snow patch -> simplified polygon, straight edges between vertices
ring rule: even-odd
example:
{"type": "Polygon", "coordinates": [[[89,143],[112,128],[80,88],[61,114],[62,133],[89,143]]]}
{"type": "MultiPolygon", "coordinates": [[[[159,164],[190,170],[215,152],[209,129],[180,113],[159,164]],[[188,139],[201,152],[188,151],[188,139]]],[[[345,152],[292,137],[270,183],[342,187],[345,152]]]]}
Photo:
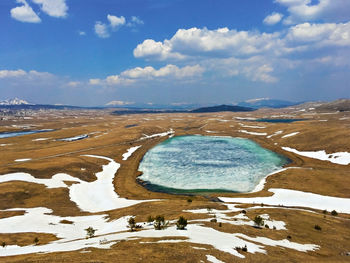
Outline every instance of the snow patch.
{"type": "Polygon", "coordinates": [[[324,161],[328,161],[333,163],[342,165],[346,165],[350,164],[350,153],[346,152],[339,152],[328,154],[324,150],[318,151],[299,151],[295,149],[287,147],[282,147],[283,150],[295,153],[296,154],[307,157],[324,161]]]}
{"type": "Polygon", "coordinates": [[[139,146],[132,147],[127,150],[127,152],[122,155],[123,157],[122,161],[123,159],[124,161],[128,159],[135,151],[141,147],[141,145],[139,146]]]}

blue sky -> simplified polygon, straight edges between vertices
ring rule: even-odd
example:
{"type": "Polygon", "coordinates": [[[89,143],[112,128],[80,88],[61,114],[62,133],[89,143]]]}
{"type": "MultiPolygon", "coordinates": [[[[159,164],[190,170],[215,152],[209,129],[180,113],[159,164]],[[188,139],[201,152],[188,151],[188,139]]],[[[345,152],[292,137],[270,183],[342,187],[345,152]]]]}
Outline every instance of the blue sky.
{"type": "Polygon", "coordinates": [[[131,105],[139,103],[172,104],[191,103],[232,103],[252,98],[267,97],[298,101],[311,100],[330,100],[350,96],[350,58],[350,0],[144,0],[1,0],[0,5],[0,22],[1,26],[0,45],[0,99],[19,97],[35,103],[66,104],[88,106],[104,105],[111,102],[116,105],[131,105]]]}

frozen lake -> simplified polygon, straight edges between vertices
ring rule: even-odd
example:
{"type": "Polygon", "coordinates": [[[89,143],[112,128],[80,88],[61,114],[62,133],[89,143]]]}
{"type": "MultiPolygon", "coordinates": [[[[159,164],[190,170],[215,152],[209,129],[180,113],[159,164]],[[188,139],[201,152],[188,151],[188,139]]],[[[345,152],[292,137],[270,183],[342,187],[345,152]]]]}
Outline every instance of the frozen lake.
{"type": "Polygon", "coordinates": [[[278,154],[266,149],[249,139],[225,137],[205,136],[194,135],[196,136],[182,136],[171,138],[156,146],[147,152],[139,166],[139,170],[144,173],[138,178],[145,182],[145,186],[151,190],[170,192],[227,191],[238,192],[251,192],[259,183],[259,182],[269,174],[282,168],[282,166],[288,163],[288,159],[278,154]]]}

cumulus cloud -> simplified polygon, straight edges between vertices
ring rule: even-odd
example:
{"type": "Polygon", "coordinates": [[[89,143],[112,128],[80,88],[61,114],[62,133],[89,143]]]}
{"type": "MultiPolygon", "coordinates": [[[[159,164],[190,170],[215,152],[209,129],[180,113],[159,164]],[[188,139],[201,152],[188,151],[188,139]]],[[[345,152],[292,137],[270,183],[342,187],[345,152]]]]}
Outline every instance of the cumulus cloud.
{"type": "Polygon", "coordinates": [[[97,36],[101,38],[106,38],[110,37],[110,34],[108,30],[108,26],[105,24],[99,21],[98,20],[95,24],[94,29],[97,36]]]}
{"type": "Polygon", "coordinates": [[[144,21],[140,19],[140,18],[136,16],[132,16],[130,21],[127,24],[127,26],[132,27],[134,27],[138,25],[143,25],[144,23],[144,21]]]}
{"type": "Polygon", "coordinates": [[[119,85],[128,85],[134,83],[138,81],[151,80],[162,80],[173,79],[180,80],[192,78],[197,76],[201,76],[205,69],[198,65],[190,66],[179,67],[175,65],[169,64],[165,66],[158,69],[156,69],[150,66],[144,67],[145,68],[138,67],[124,71],[118,75],[111,75],[102,80],[100,79],[90,79],[89,82],[90,85],[108,85],[112,86],[119,85]]]}
{"type": "MultiPolygon", "coordinates": [[[[331,56],[336,53],[334,47],[345,48],[350,47],[350,22],[346,23],[305,23],[292,26],[287,30],[273,33],[263,33],[256,31],[238,31],[234,29],[222,28],[214,30],[194,28],[186,29],[179,29],[171,38],[158,42],[152,39],[146,39],[134,49],[134,57],[150,60],[171,61],[177,60],[183,63],[196,63],[210,72],[222,73],[226,76],[243,76],[249,80],[270,83],[278,81],[275,70],[288,69],[296,66],[297,57],[307,55],[311,59],[315,60],[321,53],[315,50],[322,51],[322,56],[331,56]]],[[[137,76],[152,76],[154,69],[150,67],[136,68],[131,71],[123,72],[130,78],[137,76]]],[[[335,56],[340,56],[340,51],[335,56]]]]}
{"type": "Polygon", "coordinates": [[[123,106],[135,104],[134,102],[125,101],[116,100],[112,101],[111,101],[104,105],[109,106],[123,106]]]}
{"type": "Polygon", "coordinates": [[[107,17],[108,23],[103,23],[99,21],[96,22],[94,28],[95,32],[98,36],[102,38],[106,38],[110,37],[111,33],[111,31],[115,31],[121,27],[125,26],[132,27],[143,24],[144,22],[136,16],[132,16],[130,21],[127,24],[127,20],[124,16],[120,16],[120,17],[114,15],[108,14],[107,17]]]}
{"type": "Polygon", "coordinates": [[[10,11],[11,17],[17,20],[22,22],[35,23],[39,23],[42,21],[41,20],[37,14],[34,11],[28,4],[26,1],[27,0],[17,0],[17,3],[22,4],[22,5],[11,9],[10,11]]]}
{"type": "Polygon", "coordinates": [[[263,21],[264,24],[269,25],[274,25],[278,23],[282,20],[283,16],[283,14],[277,13],[275,13],[275,12],[271,14],[266,17],[263,21]]]}
{"type": "Polygon", "coordinates": [[[12,78],[21,76],[25,76],[27,74],[24,70],[18,69],[20,70],[0,70],[0,78],[12,78]]]}
{"type": "Polygon", "coordinates": [[[337,24],[333,23],[317,24],[312,24],[308,23],[300,24],[290,28],[288,33],[286,39],[291,43],[297,42],[301,44],[307,45],[311,48],[317,47],[332,46],[350,46],[350,22],[346,23],[341,23],[337,24]]]}
{"type": "Polygon", "coordinates": [[[65,0],[32,0],[32,2],[39,5],[42,11],[49,15],[50,16],[59,18],[62,17],[66,17],[67,15],[68,7],[66,4],[65,0]]]}
{"type": "Polygon", "coordinates": [[[110,22],[110,26],[113,28],[117,28],[116,27],[124,25],[126,22],[125,17],[121,16],[119,17],[112,15],[108,14],[107,17],[108,21],[110,22]]]}
{"type": "Polygon", "coordinates": [[[162,42],[157,42],[151,39],[146,40],[134,49],[134,56],[139,57],[163,60],[170,59],[184,59],[190,56],[224,56],[228,57],[233,56],[245,56],[260,53],[272,49],[274,45],[279,38],[279,33],[268,34],[251,31],[244,31],[230,30],[227,28],[220,28],[216,30],[210,30],[206,28],[201,29],[197,28],[192,28],[188,29],[179,29],[173,37],[169,40],[165,40],[162,42]]]}
{"type": "Polygon", "coordinates": [[[320,0],[315,3],[311,0],[276,0],[274,1],[286,7],[289,13],[289,15],[284,21],[285,24],[296,24],[302,22],[320,20],[324,20],[338,22],[344,22],[350,20],[350,1],[346,0],[320,0]]]}
{"type": "Polygon", "coordinates": [[[6,79],[10,78],[15,79],[13,78],[20,79],[30,79],[28,80],[39,78],[43,79],[46,78],[46,79],[54,76],[53,74],[46,72],[40,72],[33,70],[29,71],[25,71],[21,69],[17,69],[19,70],[0,70],[0,79],[6,79]]]}
{"type": "Polygon", "coordinates": [[[180,68],[175,65],[169,64],[159,69],[158,70],[150,66],[142,68],[141,67],[137,67],[133,69],[127,70],[121,73],[121,76],[124,77],[131,79],[135,79],[146,78],[151,79],[155,78],[166,77],[183,78],[196,76],[201,75],[204,71],[204,70],[201,66],[197,65],[191,66],[187,66],[180,68]]]}

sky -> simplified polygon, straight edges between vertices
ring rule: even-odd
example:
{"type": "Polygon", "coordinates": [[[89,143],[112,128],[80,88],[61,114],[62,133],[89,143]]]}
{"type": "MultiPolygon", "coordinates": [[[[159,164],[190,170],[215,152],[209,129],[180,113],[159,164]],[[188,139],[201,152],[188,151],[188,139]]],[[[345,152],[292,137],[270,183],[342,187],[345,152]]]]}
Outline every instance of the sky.
{"type": "Polygon", "coordinates": [[[350,0],[0,0],[0,100],[16,97],[35,103],[86,106],[154,104],[182,105],[189,104],[228,104],[255,98],[270,98],[294,101],[331,100],[350,97],[350,0]]]}

